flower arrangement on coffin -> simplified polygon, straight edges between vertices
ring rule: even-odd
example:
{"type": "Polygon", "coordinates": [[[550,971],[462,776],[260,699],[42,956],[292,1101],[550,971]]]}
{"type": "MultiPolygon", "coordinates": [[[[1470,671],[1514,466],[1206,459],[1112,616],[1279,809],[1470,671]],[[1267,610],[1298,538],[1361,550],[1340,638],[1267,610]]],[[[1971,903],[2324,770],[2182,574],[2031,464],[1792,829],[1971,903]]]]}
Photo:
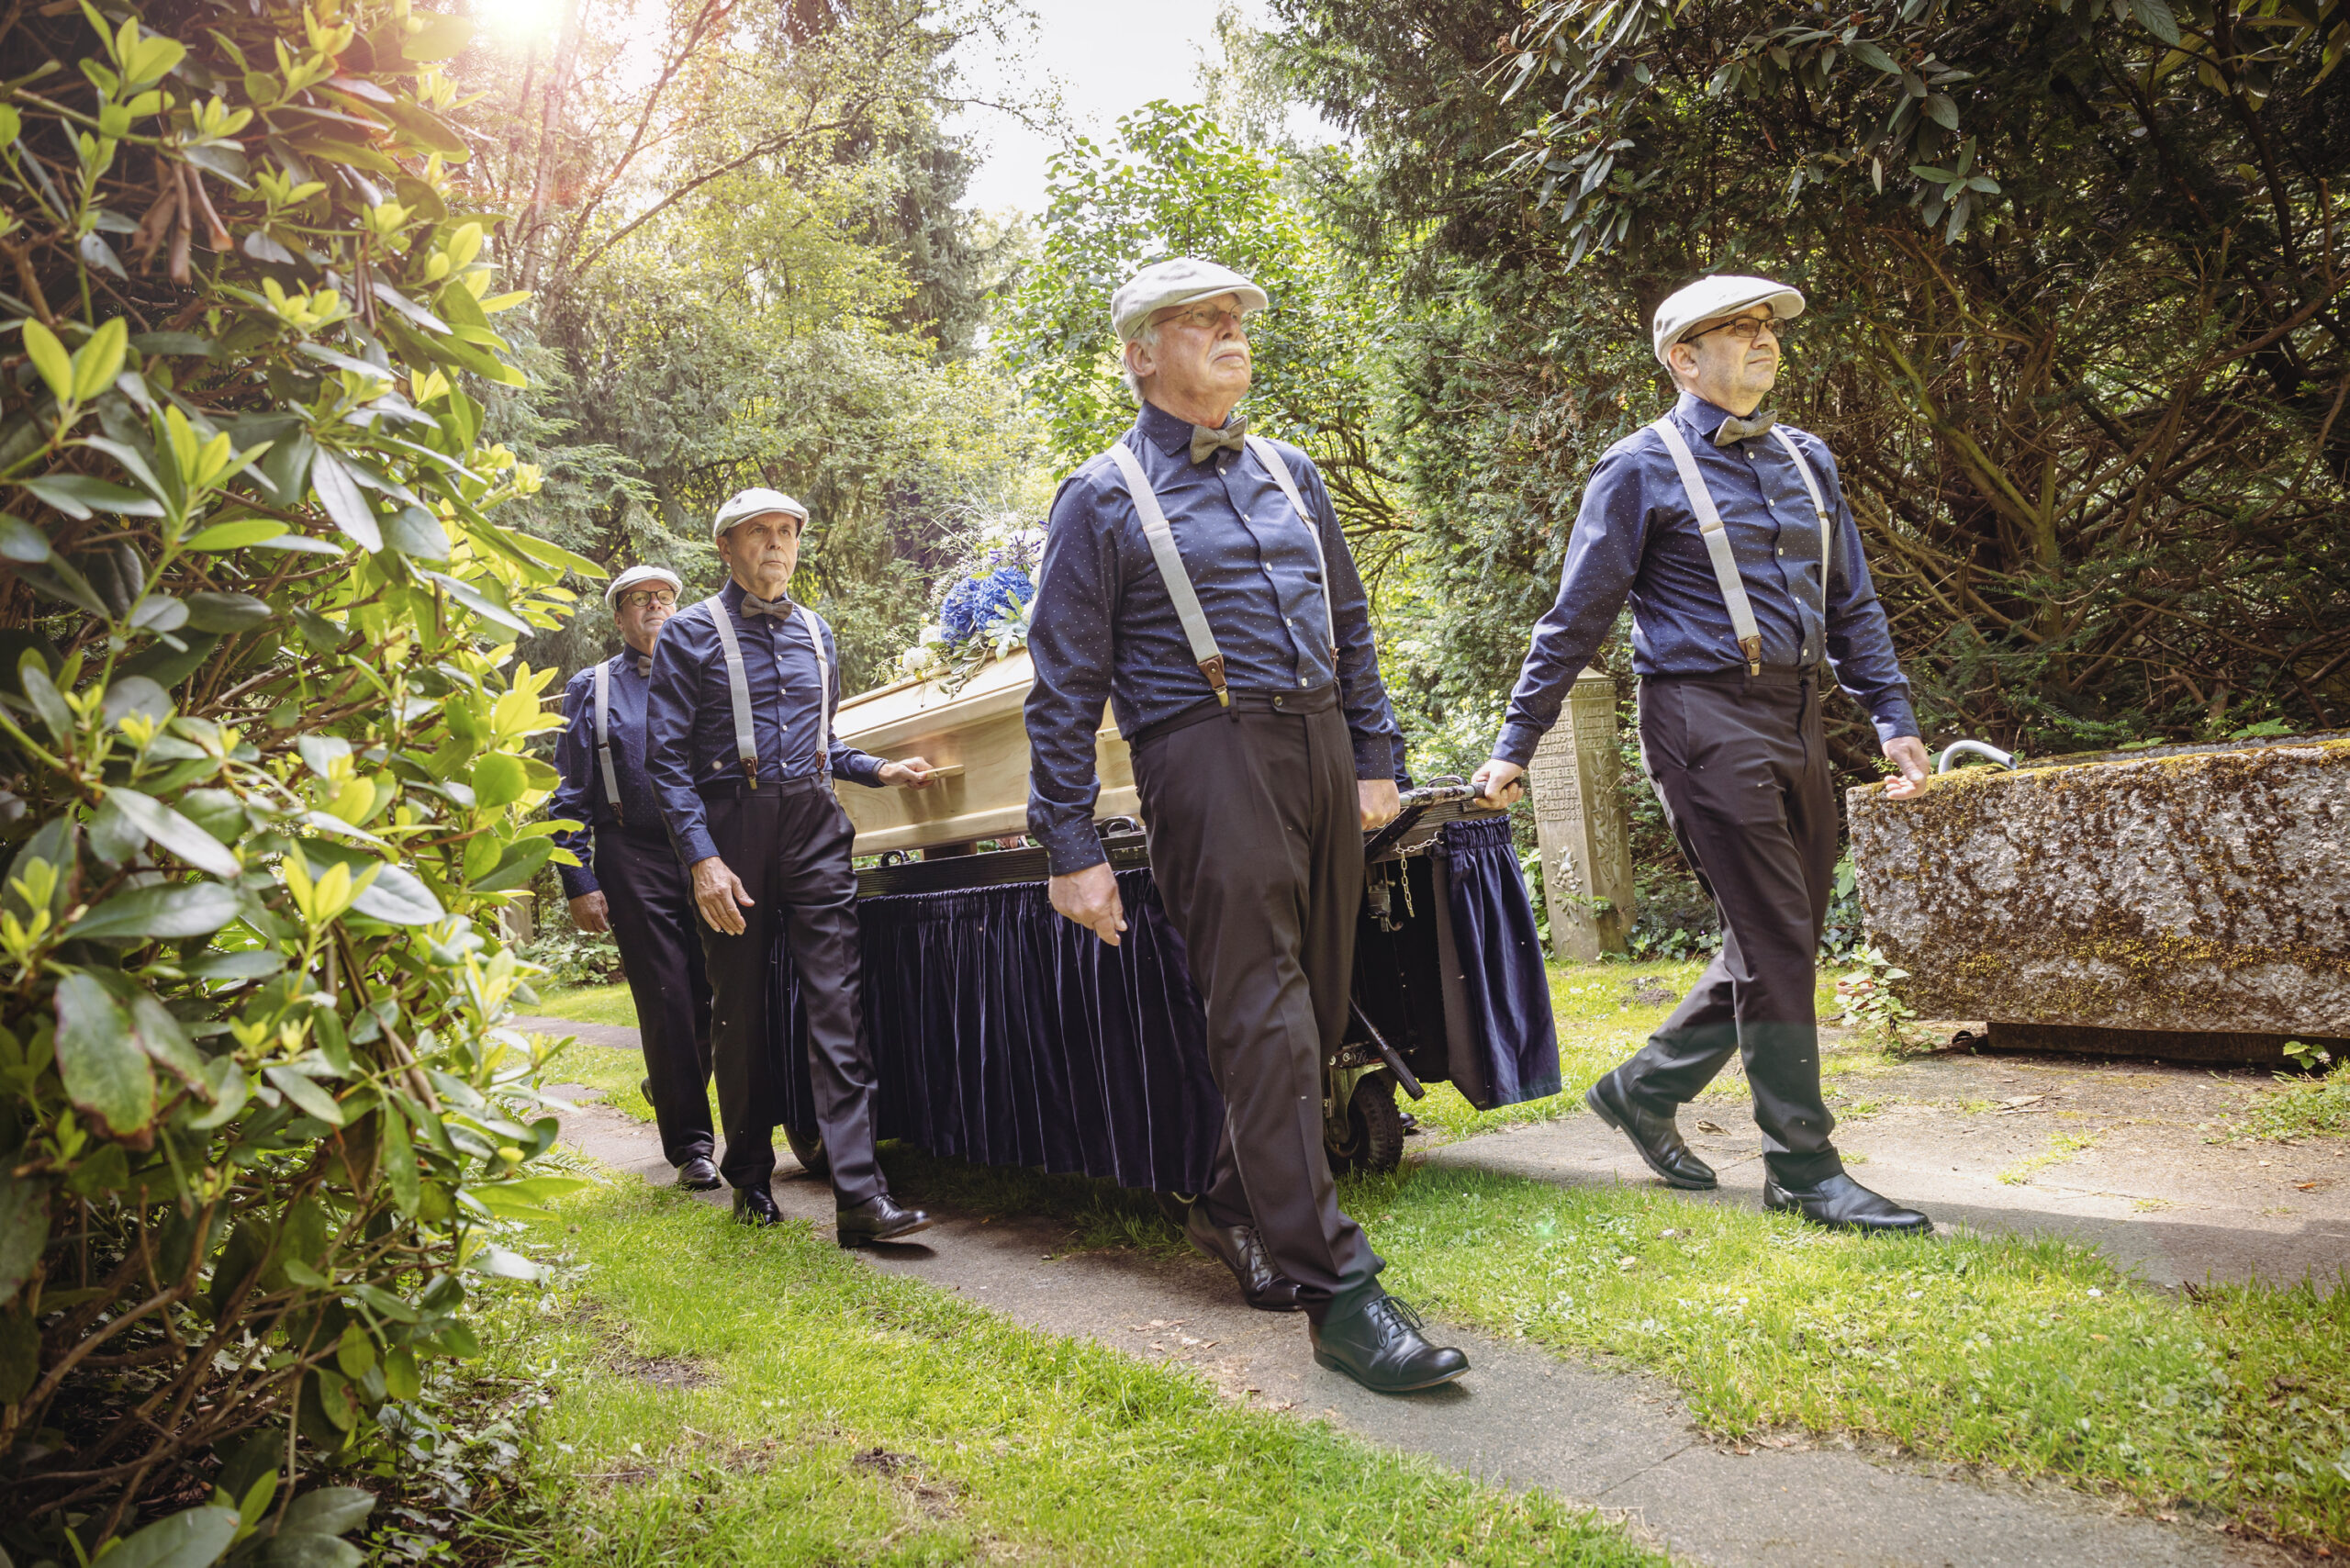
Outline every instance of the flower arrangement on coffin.
{"type": "Polygon", "coordinates": [[[991,659],[1003,657],[1027,642],[1035,599],[1034,571],[1043,541],[1041,528],[1017,527],[982,536],[975,555],[949,575],[940,597],[936,619],[923,629],[919,641],[898,660],[901,678],[937,678],[948,692],[957,689],[991,659]]]}

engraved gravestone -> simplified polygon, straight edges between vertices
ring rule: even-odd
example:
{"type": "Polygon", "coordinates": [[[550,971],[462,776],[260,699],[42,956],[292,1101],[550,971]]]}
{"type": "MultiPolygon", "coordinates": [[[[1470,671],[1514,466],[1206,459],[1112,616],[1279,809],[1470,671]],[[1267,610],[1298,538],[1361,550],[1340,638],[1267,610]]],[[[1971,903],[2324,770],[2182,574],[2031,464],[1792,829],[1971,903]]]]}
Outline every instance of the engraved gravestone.
{"type": "Polygon", "coordinates": [[[1615,678],[1602,672],[1586,669],[1578,677],[1561,720],[1541,741],[1528,767],[1528,782],[1536,820],[1553,952],[1561,960],[1591,960],[1607,952],[1624,953],[1634,912],[1628,820],[1619,785],[1620,759],[1615,678]]]}

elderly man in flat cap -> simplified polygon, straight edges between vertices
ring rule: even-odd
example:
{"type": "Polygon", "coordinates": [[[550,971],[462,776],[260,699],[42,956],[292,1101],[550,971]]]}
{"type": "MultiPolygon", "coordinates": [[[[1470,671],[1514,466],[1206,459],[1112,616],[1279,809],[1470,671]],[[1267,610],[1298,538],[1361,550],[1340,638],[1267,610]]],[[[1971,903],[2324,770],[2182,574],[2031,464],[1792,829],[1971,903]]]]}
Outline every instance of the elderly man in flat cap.
{"type": "Polygon", "coordinates": [[[1468,1366],[1460,1351],[1429,1344],[1410,1310],[1379,1288],[1380,1259],[1337,1202],[1324,1148],[1321,1059],[1342,1042],[1363,872],[1361,833],[1395,816],[1398,733],[1378,671],[1365,594],[1315,465],[1298,449],[1249,435],[1231,412],[1251,383],[1245,316],[1268,303],[1258,286],[1218,264],[1183,258],[1147,267],[1115,292],[1111,312],[1140,414],[1129,432],[1065,481],[1052,508],[1029,644],[1036,676],[1024,711],[1032,751],[1031,831],[1048,851],[1052,906],[1113,945],[1126,927],[1120,895],[1094,827],[1096,734],[1106,700],[1130,745],[1155,880],[1205,1004],[1208,1055],[1226,1110],[1210,1185],[1190,1210],[1190,1238],[1232,1270],[1251,1305],[1307,1313],[1316,1361],[1385,1393],[1449,1383],[1468,1366]]]}
{"type": "Polygon", "coordinates": [[[768,968],[778,936],[786,936],[807,1010],[811,1079],[836,1205],[836,1238],[843,1248],[900,1238],[928,1226],[930,1216],[892,1201],[875,1157],[875,1075],[859,1036],[859,968],[851,824],[832,791],[835,776],[870,787],[927,784],[930,773],[923,758],[889,763],[843,745],[831,730],[839,693],[834,634],[820,615],[788,597],[808,510],[773,488],[738,492],[716,512],[711,536],[730,578],[720,593],[677,612],[657,644],[650,680],[649,773],[678,857],[688,869],[714,996],[712,1054],[726,1144],[720,1170],[734,1189],[734,1215],[746,1225],[772,1225],[781,1218],[769,1188],[776,1155],[755,1088],[785,1021],[770,1016],[768,968]]]}
{"type": "Polygon", "coordinates": [[[582,862],[560,870],[572,921],[584,933],[613,932],[635,1011],[646,1073],[643,1089],[653,1106],[666,1155],[686,1188],[707,1191],[719,1185],[709,1103],[711,1001],[688,878],[676,859],[646,769],[647,697],[654,649],[676,609],[681,579],[663,567],[637,565],[616,575],[603,596],[625,644],[622,653],[574,675],[564,692],[565,726],[554,758],[562,781],[548,801],[549,817],[582,824],[554,837],[582,862]]]}
{"type": "Polygon", "coordinates": [[[1764,1145],[1766,1204],[1830,1227],[1928,1232],[1930,1220],[1863,1187],[1843,1171],[1820,1091],[1814,968],[1838,857],[1839,815],[1821,731],[1820,698],[1839,683],[1866,708],[1897,774],[1887,792],[1913,796],[1929,772],[1926,753],[1834,460],[1819,439],[1755,413],[1778,375],[1782,336],[1805,307],[1800,292],[1766,278],[1716,274],[1674,292],[1656,311],[1651,346],[1682,392],[1670,412],[1603,454],[1585,489],[1554,606],[1539,622],[1492,759],[1475,775],[1482,792],[1507,800],[1574,681],[1630,599],[1643,762],[1683,852],[1718,907],[1724,945],[1694,989],[1638,1054],[1595,1084],[1585,1101],[1670,1186],[1711,1190],[1716,1175],[1680,1138],[1674,1116],[1737,1054],[1742,1054],[1764,1145]]]}

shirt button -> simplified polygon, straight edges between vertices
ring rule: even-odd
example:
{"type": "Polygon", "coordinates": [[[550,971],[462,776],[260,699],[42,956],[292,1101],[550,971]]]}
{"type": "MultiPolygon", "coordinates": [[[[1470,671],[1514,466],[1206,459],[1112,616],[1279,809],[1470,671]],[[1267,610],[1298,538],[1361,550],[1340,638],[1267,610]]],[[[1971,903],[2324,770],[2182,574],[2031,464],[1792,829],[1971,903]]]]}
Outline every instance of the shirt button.
{"type": "Polygon", "coordinates": [[[1301,688],[1308,687],[1312,684],[1308,678],[1301,677],[1299,682],[1301,688]]]}

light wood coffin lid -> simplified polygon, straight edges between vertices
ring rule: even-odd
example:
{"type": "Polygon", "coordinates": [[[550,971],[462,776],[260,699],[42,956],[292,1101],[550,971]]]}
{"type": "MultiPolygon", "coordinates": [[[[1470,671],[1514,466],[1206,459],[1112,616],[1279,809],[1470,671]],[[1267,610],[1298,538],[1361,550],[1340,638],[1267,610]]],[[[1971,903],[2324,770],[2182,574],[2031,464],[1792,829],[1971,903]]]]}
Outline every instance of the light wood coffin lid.
{"type": "MultiPolygon", "coordinates": [[[[982,667],[952,696],[941,692],[938,680],[901,681],[845,700],[835,716],[835,730],[845,744],[890,760],[919,754],[935,767],[960,766],[964,772],[919,790],[899,787],[875,789],[843,781],[835,790],[857,832],[854,853],[864,855],[1025,834],[1030,756],[1022,707],[1034,678],[1030,656],[1024,648],[982,667]]],[[[1137,814],[1137,801],[1127,746],[1106,712],[1097,738],[1097,770],[1102,785],[1095,809],[1097,818],[1137,814]]]]}

